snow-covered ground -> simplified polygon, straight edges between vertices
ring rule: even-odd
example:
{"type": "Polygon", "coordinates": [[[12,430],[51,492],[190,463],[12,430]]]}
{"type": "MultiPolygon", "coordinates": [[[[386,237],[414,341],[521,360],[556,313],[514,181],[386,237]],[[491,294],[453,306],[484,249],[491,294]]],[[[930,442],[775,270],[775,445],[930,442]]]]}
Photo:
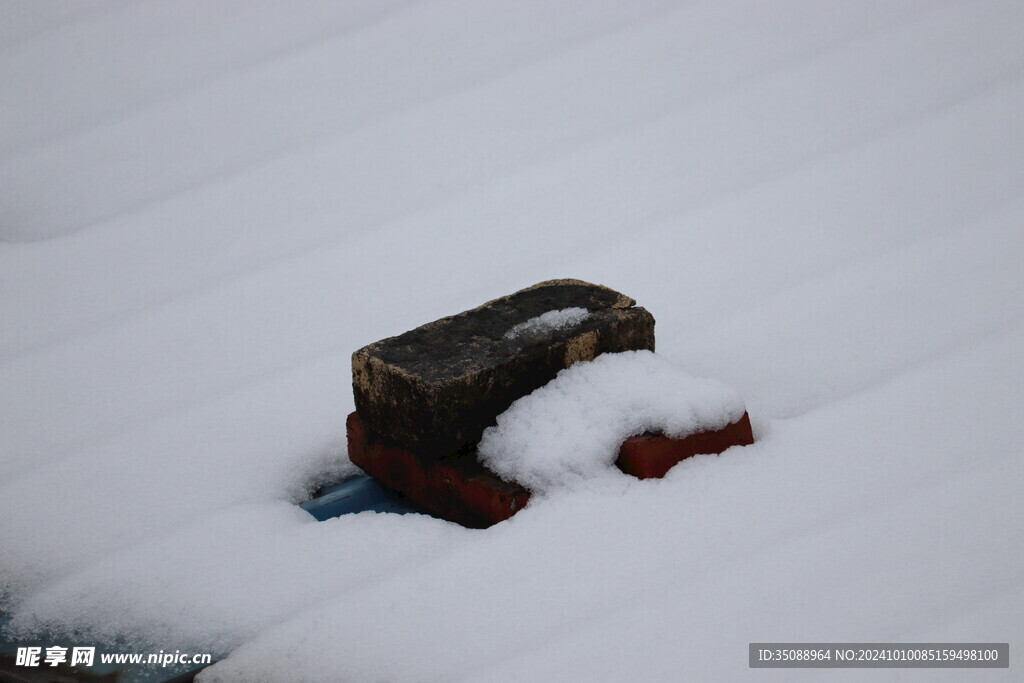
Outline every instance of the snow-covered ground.
{"type": "Polygon", "coordinates": [[[1020,666],[1005,670],[748,670],[747,643],[755,641],[1009,641],[1012,654],[1024,643],[1024,419],[1024,66],[1024,5],[1014,0],[479,2],[472,0],[225,1],[3,0],[0,10],[0,597],[18,638],[49,630],[70,645],[121,639],[137,651],[178,649],[227,655],[202,680],[865,680],[1015,680],[1020,666]],[[606,284],[635,298],[656,316],[658,352],[690,374],[720,379],[740,392],[755,423],[756,445],[683,463],[658,482],[611,478],[541,498],[507,523],[476,532],[427,517],[364,513],[318,523],[295,506],[318,482],[344,475],[344,417],[352,408],[348,355],[367,343],[555,276],[606,284]]]}

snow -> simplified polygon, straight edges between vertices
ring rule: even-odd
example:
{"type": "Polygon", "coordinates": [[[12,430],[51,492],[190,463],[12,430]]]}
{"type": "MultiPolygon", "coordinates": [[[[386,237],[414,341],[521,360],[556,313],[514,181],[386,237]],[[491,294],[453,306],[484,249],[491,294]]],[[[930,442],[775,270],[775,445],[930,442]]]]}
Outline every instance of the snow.
{"type": "Polygon", "coordinates": [[[599,355],[594,361],[581,362],[561,371],[553,381],[514,402],[484,434],[478,449],[480,460],[502,478],[520,483],[536,493],[577,485],[604,475],[614,475],[612,466],[625,439],[651,430],[680,438],[697,432],[718,430],[740,419],[745,412],[742,400],[735,391],[714,380],[691,377],[649,350],[599,355]]]}
{"type": "MultiPolygon", "coordinates": [[[[0,5],[0,611],[11,614],[18,638],[45,631],[63,645],[131,644],[118,651],[210,651],[226,658],[202,674],[205,680],[745,680],[751,641],[1024,641],[1024,520],[1021,404],[1024,400],[1024,71],[1024,8],[1012,0],[715,2],[309,2],[299,11],[270,2],[14,2],[0,5]],[[344,416],[353,409],[349,363],[354,348],[558,276],[599,282],[633,297],[657,318],[658,354],[690,376],[716,378],[741,394],[754,422],[756,444],[683,463],[657,482],[597,476],[582,486],[551,489],[506,523],[475,532],[423,516],[364,513],[319,523],[294,506],[322,482],[355,470],[344,458],[344,416]]],[[[899,671],[902,680],[981,680],[968,670],[899,671]]],[[[762,671],[760,681],[832,678],[817,671],[762,671]]],[[[1013,669],[982,672],[985,680],[1013,680],[1013,669]]]]}
{"type": "Polygon", "coordinates": [[[543,338],[556,331],[567,329],[578,325],[589,317],[589,311],[578,306],[559,310],[552,310],[516,325],[509,329],[503,336],[507,339],[516,339],[524,337],[531,338],[543,338]]]}

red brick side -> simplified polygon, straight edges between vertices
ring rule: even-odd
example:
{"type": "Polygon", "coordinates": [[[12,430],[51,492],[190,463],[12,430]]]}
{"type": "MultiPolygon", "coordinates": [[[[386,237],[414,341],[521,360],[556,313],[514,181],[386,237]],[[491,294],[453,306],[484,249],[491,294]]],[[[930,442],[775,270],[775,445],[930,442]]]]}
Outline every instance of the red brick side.
{"type": "Polygon", "coordinates": [[[719,430],[696,433],[680,439],[676,439],[661,435],[646,435],[633,437],[622,443],[616,465],[625,473],[641,478],[661,478],[675,465],[684,459],[699,454],[718,454],[734,445],[748,445],[754,442],[748,413],[744,413],[739,420],[719,430]]]}
{"type": "MultiPolygon", "coordinates": [[[[509,518],[525,506],[531,493],[520,485],[503,481],[477,461],[474,454],[462,454],[441,458],[417,454],[405,449],[389,445],[368,432],[358,414],[354,411],[347,418],[348,451],[351,461],[385,486],[399,492],[415,505],[436,516],[472,528],[485,528],[509,518]]],[[[687,457],[704,453],[719,453],[734,445],[746,445],[753,442],[749,417],[745,412],[741,419],[720,430],[693,434],[679,440],[660,435],[646,435],[629,438],[622,444],[616,464],[623,472],[640,478],[663,477],[671,467],[687,457]]]]}
{"type": "Polygon", "coordinates": [[[424,511],[470,528],[485,528],[509,518],[527,504],[531,493],[519,485],[505,482],[483,467],[473,455],[458,455],[442,458],[419,455],[405,449],[389,446],[368,434],[358,414],[354,412],[348,416],[347,425],[349,458],[358,466],[385,486],[399,492],[424,511]]]}

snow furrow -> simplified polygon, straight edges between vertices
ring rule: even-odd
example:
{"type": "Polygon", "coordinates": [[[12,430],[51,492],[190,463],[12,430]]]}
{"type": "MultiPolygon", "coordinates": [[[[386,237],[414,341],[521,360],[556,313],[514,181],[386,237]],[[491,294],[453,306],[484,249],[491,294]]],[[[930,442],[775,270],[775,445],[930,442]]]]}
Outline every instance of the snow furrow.
{"type": "Polygon", "coordinates": [[[540,40],[508,45],[499,41],[479,43],[474,34],[454,32],[451,28],[475,17],[498,25],[512,23],[523,14],[509,4],[502,13],[462,0],[445,1],[432,33],[422,32],[422,20],[362,28],[357,34],[372,34],[365,41],[343,40],[337,48],[327,45],[295,63],[278,59],[253,73],[215,82],[184,99],[116,121],[47,148],[0,160],[0,176],[8,202],[6,226],[0,236],[8,240],[40,239],[82,230],[142,207],[246,170],[251,166],[294,153],[294,148],[312,148],[319,139],[418,104],[448,97],[521,65],[543,60],[576,42],[618,30],[619,13],[583,13],[574,20],[554,11],[551,22],[565,31],[561,36],[550,27],[540,40]],[[383,61],[370,71],[352,69],[339,73],[336,64],[367,62],[365,53],[388,54],[382,47],[396,41],[404,42],[406,51],[426,53],[411,61],[396,53],[395,62],[383,61]],[[449,54],[479,48],[479,59],[454,61],[449,54]],[[60,184],[61,193],[41,192],[37,188],[60,184]],[[446,43],[445,51],[427,51],[426,44],[446,43]],[[108,162],[97,168],[96,158],[104,158],[108,162]],[[189,123],[202,116],[204,126],[189,123]]]}
{"type": "MultiPolygon", "coordinates": [[[[364,230],[441,202],[459,201],[464,193],[438,193],[436,184],[425,186],[417,178],[392,179],[391,186],[409,197],[381,196],[365,172],[354,176],[327,156],[348,160],[372,157],[375,150],[404,126],[422,127],[449,105],[393,122],[364,140],[347,135],[338,147],[314,154],[304,153],[292,161],[275,163],[257,173],[250,170],[238,182],[222,183],[104,226],[103,242],[81,236],[34,245],[32,249],[5,252],[0,243],[0,257],[14,281],[44,282],[59,274],[63,288],[43,288],[36,297],[46,297],[48,310],[62,310],[62,316],[39,316],[35,305],[19,311],[15,300],[6,315],[18,322],[0,331],[0,351],[11,352],[64,338],[75,330],[83,333],[126,314],[213,285],[226,277],[239,276],[255,266],[305,250],[322,248],[347,238],[352,229],[364,230]],[[134,278],[130,265],[106,270],[108,278],[75,276],[95,272],[97,265],[109,263],[108,250],[96,248],[108,240],[138,240],[134,233],[146,224],[148,247],[175,267],[134,278]],[[327,177],[347,176],[353,189],[331,200],[328,187],[319,182],[281,184],[281,178],[308,176],[310,168],[331,169],[327,177]],[[210,227],[224,223],[244,225],[249,239],[229,247],[217,241],[218,232],[210,227]],[[315,207],[315,220],[289,231],[287,241],[280,244],[277,227],[305,207],[315,207]],[[326,224],[317,217],[337,214],[349,194],[359,197],[355,205],[346,201],[344,224],[326,224]],[[253,206],[241,216],[238,202],[242,197],[253,206]],[[182,211],[192,216],[191,224],[182,224],[182,211]]],[[[544,145],[528,144],[532,156],[502,169],[487,182],[494,184],[522,183],[524,165],[527,174],[531,165],[569,151],[629,124],[634,134],[651,116],[643,100],[615,116],[620,120],[575,132],[564,141],[553,135],[544,145]]],[[[667,45],[680,40],[680,31],[693,23],[681,22],[639,31],[626,45],[605,47],[595,55],[592,49],[565,60],[565,66],[545,89],[585,88],[576,97],[601,98],[601,90],[580,76],[578,61],[583,55],[622,68],[622,54],[631,43],[667,45]]],[[[667,99],[670,110],[692,104],[716,78],[734,79],[738,73],[741,85],[753,78],[745,71],[753,67],[759,74],[785,67],[802,54],[788,41],[765,45],[780,53],[782,67],[752,50],[750,63],[722,64],[723,74],[697,72],[684,76],[695,83],[667,99]]],[[[509,83],[474,94],[460,108],[473,112],[483,101],[496,117],[513,102],[504,103],[507,93],[539,80],[537,73],[524,73],[509,83]]],[[[630,79],[640,83],[651,80],[645,60],[630,58],[630,79]]],[[[459,183],[479,184],[480,173],[468,168],[445,185],[455,187],[459,183]]],[[[475,125],[463,115],[445,125],[451,127],[475,125]]],[[[407,139],[402,146],[408,149],[425,146],[423,140],[407,139]]],[[[591,174],[574,164],[565,170],[573,174],[591,174]]],[[[710,48],[697,43],[695,60],[710,48]]],[[[384,166],[381,172],[404,173],[399,168],[384,166]]],[[[599,99],[594,102],[595,112],[608,107],[599,99]]],[[[680,17],[704,21],[704,16],[691,17],[683,11],[680,17]]],[[[639,92],[645,99],[663,94],[639,92]]],[[[437,153],[443,153],[447,145],[444,137],[437,153]]],[[[477,136],[485,146],[487,130],[477,136]]],[[[653,111],[664,118],[664,105],[653,111]]],[[[465,131],[449,139],[466,138],[465,131]]]]}
{"type": "Polygon", "coordinates": [[[200,94],[212,82],[226,82],[281,60],[297,61],[295,53],[311,52],[322,43],[339,40],[382,21],[395,12],[415,4],[408,0],[364,0],[355,3],[307,2],[303,11],[280,16],[271,3],[220,1],[216,7],[190,0],[179,0],[172,4],[154,4],[149,11],[141,12],[131,2],[118,9],[118,17],[63,27],[27,44],[0,52],[0,76],[17,83],[16,76],[30,69],[53,76],[47,87],[28,91],[24,108],[10,113],[0,142],[0,157],[26,157],[49,148],[69,147],[77,137],[120,126],[141,114],[200,94]],[[58,47],[70,44],[82,53],[82,70],[69,71],[58,47]],[[100,98],[89,95],[110,83],[127,82],[133,85],[100,98]],[[55,114],[53,110],[74,92],[77,106],[55,114]],[[169,53],[175,56],[173,69],[154,69],[154,63],[165,59],[169,53]],[[112,45],[115,49],[95,55],[96,61],[85,58],[99,45],[112,45]]]}
{"type": "Polygon", "coordinates": [[[0,23],[0,60],[4,53],[24,43],[80,23],[104,21],[110,13],[115,12],[129,4],[131,0],[82,0],[41,3],[34,0],[6,0],[5,5],[4,21],[0,23]]]}

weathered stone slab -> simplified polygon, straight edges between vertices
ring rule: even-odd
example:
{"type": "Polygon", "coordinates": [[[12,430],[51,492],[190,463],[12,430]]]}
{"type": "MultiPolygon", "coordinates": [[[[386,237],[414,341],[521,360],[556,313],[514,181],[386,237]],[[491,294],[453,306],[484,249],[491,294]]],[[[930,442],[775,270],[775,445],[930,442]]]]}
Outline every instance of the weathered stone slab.
{"type": "Polygon", "coordinates": [[[483,432],[512,402],[549,382],[560,370],[578,361],[592,359],[601,353],[643,349],[654,350],[654,317],[630,298],[608,288],[576,280],[554,280],[541,283],[459,314],[432,322],[398,336],[376,342],[354,352],[352,362],[355,405],[367,429],[378,436],[419,453],[439,456],[475,446],[483,432]],[[567,312],[551,316],[552,311],[567,312]],[[585,309],[585,317],[577,309],[585,309]]]}

